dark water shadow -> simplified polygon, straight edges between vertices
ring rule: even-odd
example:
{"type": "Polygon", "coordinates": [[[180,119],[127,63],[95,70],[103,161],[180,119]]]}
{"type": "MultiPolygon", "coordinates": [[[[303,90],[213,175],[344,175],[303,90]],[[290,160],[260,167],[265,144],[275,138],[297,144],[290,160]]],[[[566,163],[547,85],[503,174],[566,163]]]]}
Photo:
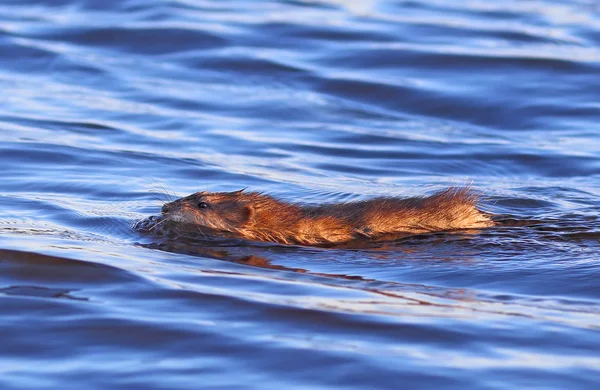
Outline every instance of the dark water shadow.
{"type": "Polygon", "coordinates": [[[0,295],[74,300],[75,301],[87,301],[91,299],[81,290],[94,289],[106,289],[115,286],[132,288],[134,284],[141,282],[141,278],[130,273],[125,270],[104,264],[41,254],[39,253],[4,249],[0,249],[0,295]]]}

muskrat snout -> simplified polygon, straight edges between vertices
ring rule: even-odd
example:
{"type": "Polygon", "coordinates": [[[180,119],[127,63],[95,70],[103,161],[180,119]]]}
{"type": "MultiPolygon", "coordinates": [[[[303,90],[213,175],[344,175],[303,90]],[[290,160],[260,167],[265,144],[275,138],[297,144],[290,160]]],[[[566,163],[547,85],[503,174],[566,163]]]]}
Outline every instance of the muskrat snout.
{"type": "Polygon", "coordinates": [[[162,213],[166,213],[170,211],[171,209],[171,203],[168,203],[163,205],[161,211],[162,213]]]}

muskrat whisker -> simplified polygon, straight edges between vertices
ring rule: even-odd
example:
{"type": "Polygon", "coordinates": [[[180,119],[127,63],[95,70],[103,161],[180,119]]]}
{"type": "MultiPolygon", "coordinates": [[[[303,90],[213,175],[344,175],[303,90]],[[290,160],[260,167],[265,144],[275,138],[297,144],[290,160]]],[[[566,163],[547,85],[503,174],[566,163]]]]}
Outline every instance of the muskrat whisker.
{"type": "Polygon", "coordinates": [[[160,197],[155,194],[152,195],[153,200],[157,201],[157,202],[161,203],[161,206],[167,203],[168,203],[165,199],[160,197]]]}
{"type": "Polygon", "coordinates": [[[173,200],[177,198],[177,195],[172,190],[171,193],[166,189],[165,185],[155,178],[152,178],[153,182],[153,189],[161,193],[164,197],[164,201],[165,203],[169,203],[173,201],[173,200]]]}
{"type": "Polygon", "coordinates": [[[148,231],[152,231],[154,229],[158,226],[167,221],[166,219],[163,219],[151,227],[148,231]]]}
{"type": "Polygon", "coordinates": [[[154,187],[150,190],[152,190],[151,194],[153,198],[163,203],[167,203],[170,202],[170,199],[164,191],[158,188],[154,187]]]}
{"type": "Polygon", "coordinates": [[[166,185],[161,185],[161,187],[165,194],[168,202],[172,202],[173,200],[178,198],[178,197],[174,191],[170,191],[164,186],[166,185]]]}
{"type": "Polygon", "coordinates": [[[162,191],[160,192],[163,196],[164,201],[165,203],[169,203],[172,202],[173,199],[166,189],[163,187],[158,190],[162,191]]]}
{"type": "Polygon", "coordinates": [[[171,199],[169,195],[165,193],[161,193],[162,197],[162,201],[164,204],[172,202],[171,201],[171,199]]]}
{"type": "Polygon", "coordinates": [[[206,240],[207,238],[207,237],[199,226],[198,225],[198,229],[199,231],[206,240]]]}
{"type": "Polygon", "coordinates": [[[196,216],[194,216],[194,221],[196,222],[196,226],[198,230],[206,240],[207,237],[202,230],[200,226],[201,224],[201,220],[200,222],[196,216]]]}

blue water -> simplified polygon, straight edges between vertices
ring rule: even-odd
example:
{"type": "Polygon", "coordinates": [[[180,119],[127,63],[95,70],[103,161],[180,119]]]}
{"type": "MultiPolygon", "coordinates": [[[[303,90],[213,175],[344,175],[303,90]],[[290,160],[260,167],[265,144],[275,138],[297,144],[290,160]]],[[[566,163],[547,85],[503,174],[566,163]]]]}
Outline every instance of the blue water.
{"type": "Polygon", "coordinates": [[[598,389],[600,384],[600,9],[595,0],[422,1],[376,0],[250,1],[182,0],[4,0],[0,6],[0,389],[185,389],[192,388],[291,389],[322,388],[553,389],[598,389]],[[285,200],[312,204],[392,196],[426,195],[452,185],[471,185],[484,194],[483,208],[509,223],[478,232],[421,235],[366,249],[322,249],[226,240],[218,244],[164,242],[130,229],[134,222],[159,212],[164,201],[201,190],[226,191],[247,187],[285,200]]]}

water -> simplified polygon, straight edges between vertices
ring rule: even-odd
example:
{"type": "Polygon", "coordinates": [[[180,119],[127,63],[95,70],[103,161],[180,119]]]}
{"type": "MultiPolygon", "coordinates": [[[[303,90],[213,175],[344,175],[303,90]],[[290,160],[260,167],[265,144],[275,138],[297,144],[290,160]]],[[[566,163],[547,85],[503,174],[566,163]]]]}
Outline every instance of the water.
{"type": "Polygon", "coordinates": [[[517,388],[596,389],[600,386],[600,121],[600,9],[594,0],[442,1],[195,1],[5,0],[0,11],[0,167],[0,389],[367,388],[513,389],[517,388]],[[131,230],[133,222],[157,213],[167,196],[182,196],[199,190],[226,191],[246,187],[288,200],[312,203],[364,199],[378,195],[410,196],[470,183],[487,196],[484,208],[513,224],[480,232],[422,235],[367,249],[331,249],[281,246],[238,241],[160,242],[131,230]]]}

